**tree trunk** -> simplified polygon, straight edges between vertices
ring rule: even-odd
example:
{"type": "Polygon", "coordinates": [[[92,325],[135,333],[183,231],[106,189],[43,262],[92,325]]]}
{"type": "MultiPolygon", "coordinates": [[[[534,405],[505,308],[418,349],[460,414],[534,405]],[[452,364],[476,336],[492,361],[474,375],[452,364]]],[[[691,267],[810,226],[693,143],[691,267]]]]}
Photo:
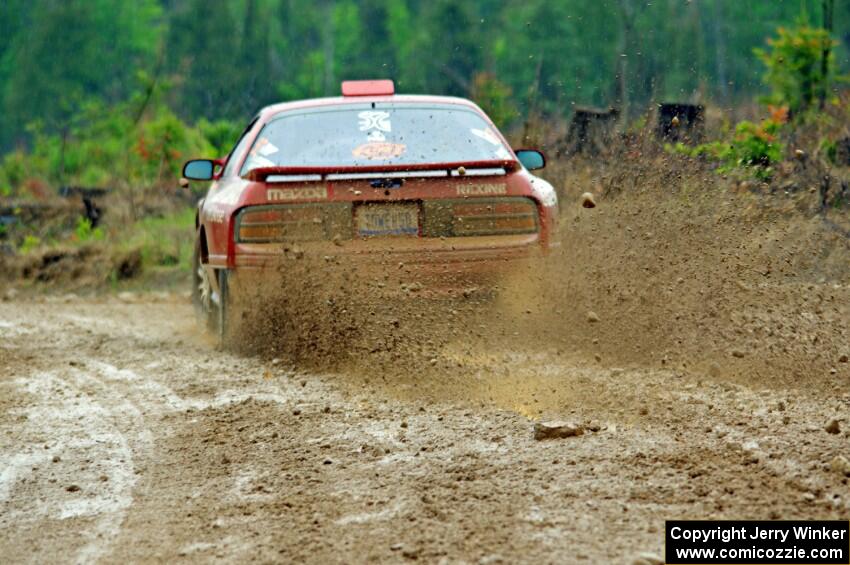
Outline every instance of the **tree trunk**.
{"type": "Polygon", "coordinates": [[[334,28],[333,7],[333,3],[327,3],[326,8],[325,24],[322,34],[322,38],[324,58],[324,95],[329,96],[334,92],[335,84],[335,43],[334,38],[336,31],[334,28]]]}
{"type": "Polygon", "coordinates": [[[527,114],[526,119],[523,125],[523,132],[522,136],[523,144],[531,146],[536,146],[541,142],[540,138],[538,108],[538,98],[543,60],[542,53],[538,57],[534,81],[529,88],[527,96],[527,114]]]}
{"type": "Polygon", "coordinates": [[[723,19],[722,0],[715,0],[714,5],[713,32],[715,44],[715,66],[717,77],[718,89],[721,99],[725,102],[728,98],[728,81],[726,71],[726,49],[725,38],[723,34],[723,19]]]}
{"type": "Polygon", "coordinates": [[[628,54],[629,49],[632,44],[632,38],[634,22],[634,8],[631,0],[620,0],[621,30],[621,34],[620,47],[617,54],[617,77],[615,103],[624,126],[628,123],[629,115],[629,80],[628,76],[629,70],[628,54]]]}
{"type": "Polygon", "coordinates": [[[824,109],[829,86],[828,76],[829,70],[830,45],[833,27],[834,0],[822,0],[823,23],[823,27],[827,32],[829,37],[823,48],[821,62],[821,84],[819,90],[819,100],[820,110],[824,109]]]}

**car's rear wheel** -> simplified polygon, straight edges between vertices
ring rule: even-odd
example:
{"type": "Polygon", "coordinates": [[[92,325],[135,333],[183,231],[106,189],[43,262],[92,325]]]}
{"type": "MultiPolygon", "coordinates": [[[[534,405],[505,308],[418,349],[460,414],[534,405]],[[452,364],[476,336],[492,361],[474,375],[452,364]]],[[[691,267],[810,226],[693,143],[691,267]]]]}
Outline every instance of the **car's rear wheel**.
{"type": "Polygon", "coordinates": [[[221,269],[217,271],[219,291],[217,296],[218,300],[214,307],[215,311],[215,332],[219,346],[226,348],[232,347],[233,343],[233,300],[231,295],[230,282],[230,272],[226,269],[221,269]]]}
{"type": "Polygon", "coordinates": [[[192,267],[192,297],[197,320],[201,325],[215,337],[219,346],[226,347],[232,346],[232,317],[233,303],[230,287],[230,272],[226,269],[215,270],[211,276],[209,269],[201,262],[200,244],[196,244],[192,267]],[[213,285],[213,277],[216,277],[218,292],[213,285]]]}
{"type": "Polygon", "coordinates": [[[212,282],[206,268],[201,261],[201,253],[200,242],[196,242],[193,255],[192,268],[192,299],[197,320],[204,328],[212,330],[216,322],[216,318],[213,300],[213,289],[212,282]]]}

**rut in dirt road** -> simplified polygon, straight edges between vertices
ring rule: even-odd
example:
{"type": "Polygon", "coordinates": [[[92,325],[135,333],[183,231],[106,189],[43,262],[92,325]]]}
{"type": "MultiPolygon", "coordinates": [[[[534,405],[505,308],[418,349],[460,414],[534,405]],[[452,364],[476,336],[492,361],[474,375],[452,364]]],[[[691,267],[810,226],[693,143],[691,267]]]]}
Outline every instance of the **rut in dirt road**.
{"type": "Polygon", "coordinates": [[[663,520],[697,515],[707,518],[842,518],[848,514],[847,480],[829,468],[829,461],[846,450],[848,421],[836,435],[823,429],[829,419],[848,413],[850,396],[825,389],[751,388],[702,374],[663,369],[601,367],[551,352],[507,352],[474,357],[445,347],[445,366],[459,367],[423,382],[412,375],[385,380],[380,373],[303,373],[281,363],[217,352],[195,333],[188,305],[144,298],[139,304],[77,300],[0,304],[2,346],[0,484],[0,552],[14,562],[165,560],[252,559],[327,562],[425,560],[624,561],[644,551],[662,553],[663,520]],[[549,441],[534,441],[531,419],[566,419],[586,426],[583,436],[549,441]]]}

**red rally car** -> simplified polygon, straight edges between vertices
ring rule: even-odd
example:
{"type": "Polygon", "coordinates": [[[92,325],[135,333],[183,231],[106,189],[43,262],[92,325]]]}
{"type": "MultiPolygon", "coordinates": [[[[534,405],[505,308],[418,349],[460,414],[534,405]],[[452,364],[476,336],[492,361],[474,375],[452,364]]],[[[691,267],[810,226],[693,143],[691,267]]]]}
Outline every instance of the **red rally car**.
{"type": "Polygon", "coordinates": [[[552,244],[557,220],[557,197],[552,185],[528,172],[545,167],[543,153],[528,149],[513,150],[483,110],[468,100],[450,97],[395,94],[392,80],[342,82],[342,97],[303,100],[266,107],[252,120],[226,159],[188,161],[183,168],[184,179],[214,181],[198,207],[193,294],[197,309],[222,340],[227,336],[236,278],[248,273],[259,274],[281,267],[285,245],[297,244],[304,252],[345,257],[364,263],[379,256],[413,267],[410,275],[435,286],[462,279],[486,283],[517,261],[546,252],[552,244]]]}

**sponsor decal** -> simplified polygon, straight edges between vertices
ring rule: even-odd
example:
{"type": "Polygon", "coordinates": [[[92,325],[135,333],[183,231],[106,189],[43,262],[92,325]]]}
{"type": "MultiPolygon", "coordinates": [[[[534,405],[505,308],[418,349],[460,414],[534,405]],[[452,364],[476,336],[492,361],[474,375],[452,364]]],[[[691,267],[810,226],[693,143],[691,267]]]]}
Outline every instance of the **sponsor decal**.
{"type": "Polygon", "coordinates": [[[213,203],[217,203],[225,205],[235,205],[237,202],[245,185],[239,184],[229,184],[218,190],[210,197],[209,202],[213,203]]]}
{"type": "Polygon", "coordinates": [[[353,157],[371,160],[385,160],[398,157],[406,152],[406,145],[388,142],[385,134],[393,131],[389,113],[384,111],[363,111],[358,113],[359,125],[359,130],[367,134],[367,142],[356,147],[352,151],[353,157]]]}
{"type": "Polygon", "coordinates": [[[213,223],[223,223],[225,219],[225,212],[222,210],[207,210],[205,214],[207,220],[213,223]]]}
{"type": "Polygon", "coordinates": [[[474,184],[457,185],[456,191],[459,196],[472,196],[495,195],[501,195],[506,194],[507,188],[505,184],[495,183],[474,183],[474,184]]]}
{"type": "Polygon", "coordinates": [[[353,157],[362,158],[370,160],[383,159],[389,159],[401,156],[406,150],[406,145],[384,142],[369,142],[356,147],[352,152],[353,157]]]}
{"type": "Polygon", "coordinates": [[[285,188],[280,188],[268,189],[266,196],[268,201],[287,201],[304,200],[327,199],[328,195],[326,186],[319,185],[317,186],[309,186],[285,188]]]}
{"type": "Polygon", "coordinates": [[[391,132],[392,128],[389,113],[381,111],[363,111],[358,114],[360,131],[368,132],[367,139],[371,142],[381,142],[385,141],[384,132],[391,132]]]}

